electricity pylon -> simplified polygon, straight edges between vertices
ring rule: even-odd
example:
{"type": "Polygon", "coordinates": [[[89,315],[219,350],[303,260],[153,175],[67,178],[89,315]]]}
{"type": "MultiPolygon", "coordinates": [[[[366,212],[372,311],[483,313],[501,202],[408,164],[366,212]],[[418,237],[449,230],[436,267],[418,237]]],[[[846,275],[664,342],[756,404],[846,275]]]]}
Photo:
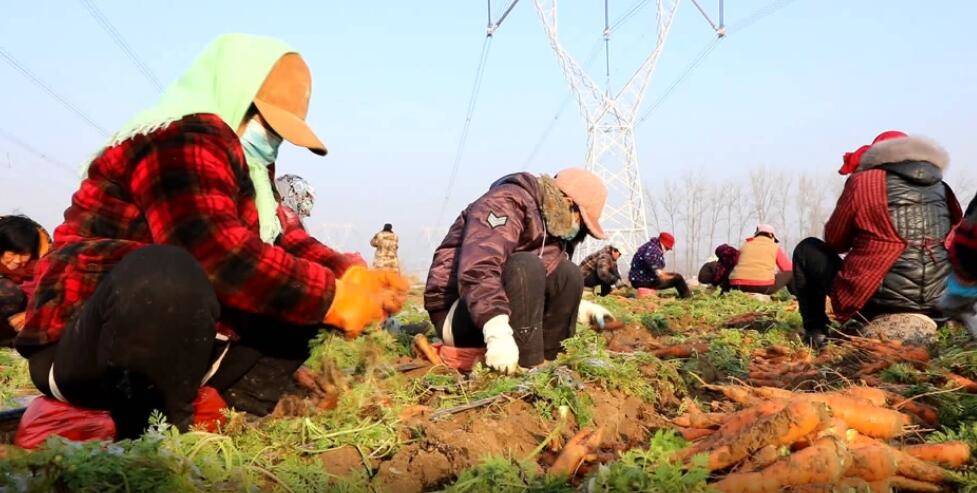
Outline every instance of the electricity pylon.
{"type": "MultiPolygon", "coordinates": [[[[602,178],[608,189],[608,200],[600,222],[607,235],[607,243],[613,244],[630,256],[648,237],[643,189],[639,171],[634,131],[641,103],[667,39],[680,0],[657,0],[658,15],[657,38],[654,48],[623,86],[615,93],[600,87],[560,43],[557,22],[557,0],[535,0],[535,5],[547,36],[586,122],[588,138],[587,143],[586,168],[602,178]]],[[[598,242],[587,241],[579,251],[584,255],[601,247],[598,242]]],[[[605,29],[605,40],[610,34],[609,29],[605,29]]]]}

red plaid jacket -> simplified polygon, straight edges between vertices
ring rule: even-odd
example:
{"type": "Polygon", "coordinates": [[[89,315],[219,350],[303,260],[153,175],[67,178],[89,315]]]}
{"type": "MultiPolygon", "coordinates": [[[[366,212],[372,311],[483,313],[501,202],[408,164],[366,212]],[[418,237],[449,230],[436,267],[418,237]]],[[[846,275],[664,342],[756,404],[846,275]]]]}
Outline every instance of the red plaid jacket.
{"type": "MultiPolygon", "coordinates": [[[[881,169],[872,169],[854,173],[846,183],[842,194],[833,213],[825,227],[825,242],[838,253],[847,253],[841,269],[834,282],[830,294],[835,315],[842,321],[847,320],[864,307],[880,287],[886,275],[905,250],[907,243],[901,238],[891,220],[888,203],[886,171],[881,169]]],[[[953,223],[960,220],[961,214],[959,205],[948,188],[948,198],[953,223]]]]}
{"type": "MultiPolygon", "coordinates": [[[[223,308],[273,317],[289,323],[310,325],[321,322],[332,300],[336,279],[350,264],[350,259],[309,237],[296,220],[284,220],[285,231],[274,246],[262,242],[258,235],[258,218],[254,190],[237,135],[215,115],[201,114],[186,117],[148,135],[137,136],[104,151],[89,165],[88,176],[81,184],[64,216],[64,222],[55,230],[53,250],[35,267],[37,289],[29,301],[26,326],[16,340],[16,347],[25,355],[56,341],[107,272],[128,253],[148,244],[169,244],[186,248],[200,263],[208,274],[223,308]]],[[[233,326],[223,319],[218,330],[233,333],[233,326]]]]}
{"type": "Polygon", "coordinates": [[[975,196],[968,207],[966,216],[956,229],[949,249],[955,272],[964,280],[970,282],[977,282],[977,196],[975,196]]]}

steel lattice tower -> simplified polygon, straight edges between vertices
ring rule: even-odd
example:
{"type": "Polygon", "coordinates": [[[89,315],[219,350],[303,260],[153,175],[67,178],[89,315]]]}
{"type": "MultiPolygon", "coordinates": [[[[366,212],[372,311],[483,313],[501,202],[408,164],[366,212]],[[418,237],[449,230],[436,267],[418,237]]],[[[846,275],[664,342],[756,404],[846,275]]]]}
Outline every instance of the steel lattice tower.
{"type": "MultiPolygon", "coordinates": [[[[608,199],[601,221],[607,235],[606,243],[614,244],[628,257],[648,239],[645,202],[636,149],[635,128],[642,100],[668,36],[680,0],[657,0],[658,15],[657,38],[654,48],[623,86],[616,93],[603,89],[586,73],[584,69],[564,48],[560,42],[557,23],[557,0],[535,0],[535,5],[549,40],[586,122],[588,147],[585,166],[604,180],[608,188],[608,199]]],[[[598,249],[602,244],[591,240],[582,245],[581,253],[586,254],[598,249]]]]}

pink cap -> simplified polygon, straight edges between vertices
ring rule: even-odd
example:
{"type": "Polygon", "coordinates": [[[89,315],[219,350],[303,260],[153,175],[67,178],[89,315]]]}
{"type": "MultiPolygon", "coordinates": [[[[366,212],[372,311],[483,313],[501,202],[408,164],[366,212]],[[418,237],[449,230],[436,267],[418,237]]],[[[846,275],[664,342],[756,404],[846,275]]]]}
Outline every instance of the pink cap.
{"type": "Polygon", "coordinates": [[[759,224],[756,229],[756,233],[765,233],[769,234],[775,238],[773,239],[777,239],[777,235],[773,226],[768,224],[759,224]]]}
{"type": "Polygon", "coordinates": [[[607,197],[607,190],[602,180],[596,175],[591,172],[581,168],[567,168],[557,173],[554,180],[559,189],[579,208],[583,220],[591,236],[597,239],[605,239],[605,234],[599,222],[607,197]]]}

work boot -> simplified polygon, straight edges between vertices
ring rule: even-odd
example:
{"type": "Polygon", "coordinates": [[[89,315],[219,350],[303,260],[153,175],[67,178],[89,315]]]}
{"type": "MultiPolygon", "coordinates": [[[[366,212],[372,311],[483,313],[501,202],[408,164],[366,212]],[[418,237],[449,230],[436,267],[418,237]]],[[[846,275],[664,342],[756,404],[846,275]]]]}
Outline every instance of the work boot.
{"type": "Polygon", "coordinates": [[[806,330],[803,337],[804,341],[813,349],[818,350],[822,349],[827,343],[827,334],[822,330],[806,330]]]}

